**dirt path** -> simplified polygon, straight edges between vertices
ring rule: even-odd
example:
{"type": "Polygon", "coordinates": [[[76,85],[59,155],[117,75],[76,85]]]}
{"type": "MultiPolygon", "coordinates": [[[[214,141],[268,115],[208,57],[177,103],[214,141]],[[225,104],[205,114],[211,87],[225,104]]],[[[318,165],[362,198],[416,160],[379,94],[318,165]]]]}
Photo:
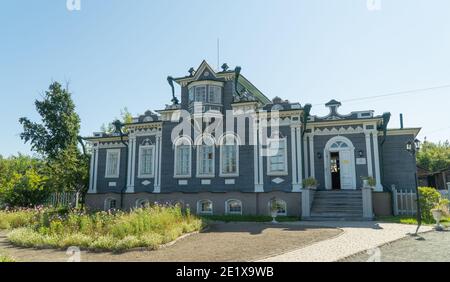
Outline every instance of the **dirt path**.
{"type": "MultiPolygon", "coordinates": [[[[251,261],[287,252],[320,241],[339,235],[343,231],[335,228],[300,226],[284,224],[275,225],[262,223],[213,223],[206,232],[192,235],[185,238],[166,248],[155,251],[133,251],[120,254],[81,252],[81,261],[200,261],[251,261]]],[[[6,238],[6,232],[0,232],[0,253],[8,255],[19,261],[67,261],[70,257],[65,251],[57,250],[39,250],[13,247],[6,238]]]]}

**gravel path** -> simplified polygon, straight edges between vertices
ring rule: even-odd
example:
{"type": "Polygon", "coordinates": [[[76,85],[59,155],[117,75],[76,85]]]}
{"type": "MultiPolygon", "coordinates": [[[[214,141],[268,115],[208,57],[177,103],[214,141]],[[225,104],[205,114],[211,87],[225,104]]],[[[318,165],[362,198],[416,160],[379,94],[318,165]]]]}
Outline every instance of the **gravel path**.
{"type": "MultiPolygon", "coordinates": [[[[172,246],[155,251],[133,251],[120,254],[104,253],[81,252],[81,261],[172,261],[180,262],[187,261],[191,262],[206,261],[252,261],[290,251],[312,244],[316,242],[338,236],[342,231],[336,228],[307,226],[288,224],[250,223],[213,223],[207,231],[189,236],[176,242],[172,246]]],[[[40,250],[13,247],[7,240],[5,231],[0,236],[0,252],[10,256],[20,261],[67,261],[69,257],[64,250],[40,250]]]]}
{"type": "MultiPolygon", "coordinates": [[[[286,253],[261,260],[267,262],[316,262],[323,261],[328,262],[337,261],[358,253],[369,250],[393,241],[406,237],[408,233],[411,233],[415,231],[416,226],[391,223],[365,222],[302,222],[298,223],[292,223],[304,226],[311,226],[309,225],[338,228],[344,231],[342,234],[334,238],[326,240],[286,253]]],[[[426,226],[421,228],[420,232],[430,231],[432,227],[426,226]]]]}
{"type": "MultiPolygon", "coordinates": [[[[450,262],[450,231],[444,232],[432,232],[421,234],[422,240],[417,240],[414,238],[408,237],[389,244],[387,244],[381,247],[379,253],[379,262],[450,262]]],[[[368,261],[369,257],[368,253],[362,253],[343,260],[345,262],[361,262],[368,261]]]]}

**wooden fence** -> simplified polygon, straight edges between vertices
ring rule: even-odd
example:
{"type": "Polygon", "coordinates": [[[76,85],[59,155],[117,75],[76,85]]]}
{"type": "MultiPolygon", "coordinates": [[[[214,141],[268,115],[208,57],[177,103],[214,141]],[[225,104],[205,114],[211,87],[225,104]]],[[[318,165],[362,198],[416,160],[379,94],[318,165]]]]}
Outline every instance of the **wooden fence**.
{"type": "MultiPolygon", "coordinates": [[[[392,192],[393,200],[394,215],[400,215],[411,216],[416,215],[417,206],[416,201],[416,194],[415,189],[399,189],[393,184],[391,188],[392,192]]],[[[439,190],[439,191],[443,198],[448,198],[450,201],[450,183],[447,183],[449,189],[445,190],[439,190]]]]}
{"type": "Polygon", "coordinates": [[[411,189],[403,189],[392,186],[392,191],[394,211],[394,215],[408,216],[412,216],[416,215],[417,209],[416,192],[411,189]]]}
{"type": "Polygon", "coordinates": [[[54,206],[73,207],[77,207],[79,202],[80,198],[78,193],[70,192],[56,192],[58,193],[53,193],[47,200],[44,204],[54,206]]]}

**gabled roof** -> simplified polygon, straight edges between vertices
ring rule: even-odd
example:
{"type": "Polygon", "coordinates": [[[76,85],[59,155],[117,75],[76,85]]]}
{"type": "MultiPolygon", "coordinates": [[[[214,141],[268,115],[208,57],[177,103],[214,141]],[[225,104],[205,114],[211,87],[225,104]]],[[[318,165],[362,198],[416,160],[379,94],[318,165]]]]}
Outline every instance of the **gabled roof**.
{"type": "MultiPolygon", "coordinates": [[[[189,75],[182,77],[174,78],[175,82],[182,86],[198,80],[205,80],[200,76],[206,72],[207,70],[210,74],[204,79],[209,80],[217,80],[234,79],[235,75],[235,71],[231,70],[216,72],[213,69],[204,59],[197,69],[194,75],[189,75]]],[[[243,88],[247,89],[254,97],[264,104],[267,104],[271,102],[269,98],[268,98],[255,86],[244,76],[241,73],[238,79],[239,85],[243,88]]]]}

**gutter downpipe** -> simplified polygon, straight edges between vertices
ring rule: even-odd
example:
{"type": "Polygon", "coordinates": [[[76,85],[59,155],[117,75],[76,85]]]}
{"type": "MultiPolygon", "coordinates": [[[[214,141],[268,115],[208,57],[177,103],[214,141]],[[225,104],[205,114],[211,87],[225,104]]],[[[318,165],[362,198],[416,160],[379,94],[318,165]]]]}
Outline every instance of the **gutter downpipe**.
{"type": "MultiPolygon", "coordinates": [[[[306,128],[308,123],[308,119],[310,116],[310,114],[312,106],[311,104],[306,104],[303,109],[304,110],[301,122],[302,122],[302,127],[301,138],[300,142],[301,146],[302,157],[301,158],[302,164],[304,164],[305,156],[303,140],[304,140],[304,136],[306,132],[306,128]]],[[[304,171],[305,173],[302,175],[306,176],[306,174],[307,170],[305,166],[304,171]]],[[[312,167],[311,170],[313,169],[312,167]]]]}
{"type": "MultiPolygon", "coordinates": [[[[128,175],[127,170],[128,172],[128,148],[129,144],[124,141],[124,136],[128,136],[128,134],[124,134],[122,130],[122,129],[124,125],[118,120],[117,120],[113,123],[114,125],[116,130],[115,131],[120,134],[121,143],[125,146],[125,156],[126,154],[125,161],[126,159],[125,166],[125,173],[126,171],[125,183],[124,187],[121,189],[120,194],[120,206],[123,211],[123,204],[124,194],[127,188],[127,180],[128,175]]],[[[120,164],[120,159],[119,162],[120,164]]]]}

